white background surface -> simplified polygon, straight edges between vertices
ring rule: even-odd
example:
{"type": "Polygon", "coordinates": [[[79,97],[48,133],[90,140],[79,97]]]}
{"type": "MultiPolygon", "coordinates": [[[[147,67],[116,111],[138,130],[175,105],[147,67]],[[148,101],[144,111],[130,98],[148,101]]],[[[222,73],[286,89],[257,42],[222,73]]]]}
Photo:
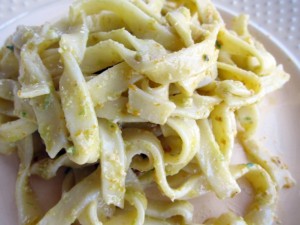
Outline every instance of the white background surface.
{"type": "MultiPolygon", "coordinates": [[[[271,96],[267,101],[268,107],[262,109],[264,122],[261,131],[269,138],[261,140],[275,152],[284,158],[284,161],[289,165],[292,172],[296,179],[300,182],[299,150],[300,146],[300,122],[299,118],[300,108],[300,76],[299,72],[300,50],[300,0],[215,0],[213,2],[236,13],[243,12],[251,15],[250,20],[260,28],[267,32],[271,39],[275,40],[275,44],[270,41],[268,37],[263,36],[259,33],[256,35],[276,57],[278,60],[292,76],[291,81],[285,86],[283,90],[271,96]],[[284,52],[278,47],[278,45],[286,51],[284,52]],[[294,64],[290,59],[294,59],[294,64]]],[[[45,15],[44,10],[39,13],[35,12],[35,17],[28,17],[30,11],[34,9],[38,9],[43,5],[53,2],[64,2],[67,0],[0,0],[0,41],[13,32],[13,22],[22,23],[32,22],[36,24],[43,23],[45,18],[50,19],[56,17],[56,13],[49,15],[45,15]]],[[[11,221],[16,221],[16,216],[13,196],[15,179],[17,166],[17,160],[13,157],[6,158],[0,157],[0,182],[0,225],[15,225],[11,221]],[[11,193],[7,192],[7,188],[12,188],[11,193]],[[3,170],[7,169],[7,173],[3,170]]],[[[279,217],[283,219],[283,225],[300,225],[300,215],[299,211],[300,205],[300,189],[299,185],[294,189],[282,194],[279,203],[279,217]]],[[[56,12],[57,6],[53,8],[49,4],[49,11],[56,12]]],[[[42,197],[47,198],[47,194],[42,197]]]]}

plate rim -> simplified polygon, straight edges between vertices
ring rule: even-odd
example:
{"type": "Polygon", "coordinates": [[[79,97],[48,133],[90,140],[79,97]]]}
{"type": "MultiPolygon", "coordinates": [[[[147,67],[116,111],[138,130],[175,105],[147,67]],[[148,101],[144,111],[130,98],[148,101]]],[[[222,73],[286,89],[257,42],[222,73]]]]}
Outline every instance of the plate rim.
{"type": "MultiPolygon", "coordinates": [[[[291,62],[297,71],[300,72],[300,66],[299,63],[300,59],[298,60],[296,56],[280,41],[273,35],[268,31],[261,26],[260,27],[257,23],[250,20],[249,25],[264,36],[264,37],[269,39],[272,45],[274,45],[288,57],[291,61],[291,62]]],[[[52,5],[60,4],[63,2],[64,4],[68,4],[73,1],[71,0],[64,0],[61,2],[57,2],[57,0],[54,0],[37,7],[33,9],[28,10],[12,18],[1,24],[0,25],[0,32],[4,30],[11,25],[17,22],[30,15],[39,11],[44,8],[46,8],[52,5]]],[[[237,16],[239,13],[224,6],[219,4],[214,3],[218,10],[220,10],[222,15],[222,11],[232,16],[237,16]]],[[[298,74],[294,74],[299,77],[300,73],[298,74]]]]}

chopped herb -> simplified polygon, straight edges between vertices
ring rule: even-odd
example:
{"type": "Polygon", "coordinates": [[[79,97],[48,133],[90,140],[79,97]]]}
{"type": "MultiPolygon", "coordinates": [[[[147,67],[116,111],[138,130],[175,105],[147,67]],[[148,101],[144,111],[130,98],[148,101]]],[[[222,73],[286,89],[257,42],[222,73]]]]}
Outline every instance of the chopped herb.
{"type": "Polygon", "coordinates": [[[134,58],[136,61],[141,62],[142,60],[142,56],[140,54],[136,54],[134,58]]]}
{"type": "Polygon", "coordinates": [[[46,110],[48,109],[51,103],[51,96],[49,95],[47,95],[44,100],[43,105],[43,109],[46,110]]]}
{"type": "Polygon", "coordinates": [[[217,40],[215,44],[215,45],[217,49],[221,49],[222,45],[218,40],[217,40]]]}
{"type": "Polygon", "coordinates": [[[253,167],[254,165],[254,163],[247,163],[246,167],[247,166],[249,168],[253,167]]]}
{"type": "Polygon", "coordinates": [[[243,119],[249,122],[252,122],[252,118],[248,116],[243,119]]]}
{"type": "Polygon", "coordinates": [[[24,117],[28,116],[27,115],[27,112],[23,112],[25,111],[21,112],[21,116],[24,117]]]}
{"type": "Polygon", "coordinates": [[[79,113],[80,116],[84,116],[85,114],[85,108],[83,106],[81,110],[79,113]]]}
{"type": "Polygon", "coordinates": [[[205,54],[202,56],[204,61],[209,61],[209,59],[208,55],[205,54]]]}
{"type": "Polygon", "coordinates": [[[75,150],[75,148],[76,147],[72,146],[68,148],[67,147],[66,152],[70,154],[74,154],[75,150]]]}
{"type": "Polygon", "coordinates": [[[14,45],[7,45],[6,48],[12,51],[14,51],[14,45]]]}

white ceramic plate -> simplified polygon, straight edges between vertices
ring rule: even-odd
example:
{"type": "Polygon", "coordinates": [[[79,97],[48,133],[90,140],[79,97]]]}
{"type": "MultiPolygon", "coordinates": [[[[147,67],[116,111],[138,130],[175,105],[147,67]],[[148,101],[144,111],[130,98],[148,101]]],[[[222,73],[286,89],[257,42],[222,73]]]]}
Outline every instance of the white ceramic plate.
{"type": "MultiPolygon", "coordinates": [[[[299,63],[295,61],[285,47],[280,42],[276,41],[272,34],[267,34],[262,26],[251,24],[251,31],[267,48],[276,58],[279,63],[284,65],[285,70],[291,74],[291,81],[281,90],[271,94],[261,105],[261,124],[259,130],[260,141],[270,150],[281,157],[289,167],[296,181],[300,182],[300,169],[299,165],[300,159],[300,122],[299,118],[300,106],[300,73],[299,63]]],[[[17,210],[15,204],[14,194],[18,163],[16,156],[0,156],[0,216],[2,225],[9,225],[18,224],[17,219],[17,210]]],[[[50,3],[32,11],[24,13],[19,17],[9,21],[0,27],[0,45],[2,45],[6,38],[13,33],[18,25],[40,25],[47,21],[55,21],[67,14],[67,10],[71,0],[65,0],[57,2],[50,3]]],[[[278,207],[278,212],[279,218],[284,225],[299,225],[300,217],[299,209],[300,207],[300,187],[298,183],[293,189],[281,191],[278,207]]],[[[36,179],[34,188],[38,190],[42,202],[46,202],[43,208],[48,208],[58,200],[59,196],[52,194],[57,192],[60,188],[56,183],[58,178],[46,183],[36,179]]],[[[204,204],[197,202],[198,208],[195,209],[195,216],[200,219],[210,215],[215,215],[224,210],[222,206],[218,207],[218,201],[214,201],[210,199],[210,203],[206,202],[204,204]]],[[[219,7],[226,21],[230,21],[234,13],[223,7],[219,7]]],[[[231,210],[241,212],[240,207],[229,202],[227,205],[231,210]]]]}

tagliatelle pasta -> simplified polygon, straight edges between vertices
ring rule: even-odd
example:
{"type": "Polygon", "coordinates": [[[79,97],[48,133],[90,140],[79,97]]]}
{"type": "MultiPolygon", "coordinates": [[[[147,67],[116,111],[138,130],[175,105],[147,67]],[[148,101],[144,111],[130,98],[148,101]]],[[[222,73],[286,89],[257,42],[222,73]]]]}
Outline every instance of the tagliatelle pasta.
{"type": "Polygon", "coordinates": [[[214,225],[225,224],[272,225],[274,220],[279,189],[293,186],[294,181],[287,168],[278,157],[263,149],[254,138],[258,123],[257,105],[267,94],[280,88],[289,80],[289,76],[262,45],[252,37],[247,28],[248,18],[242,15],[234,19],[232,31],[227,28],[215,6],[208,0],[76,0],[71,6],[67,17],[54,24],[46,24],[39,27],[21,26],[6,42],[0,53],[0,153],[5,154],[17,153],[20,159],[19,171],[15,190],[19,221],[21,225],[37,224],[41,225],[60,224],[105,225],[128,224],[144,225],[167,224],[197,224],[214,225]],[[230,210],[215,218],[208,218],[204,221],[193,221],[193,206],[188,200],[213,192],[220,199],[232,198],[242,191],[237,181],[241,178],[246,179],[253,188],[254,197],[245,214],[240,215],[230,210]],[[30,183],[31,174],[47,179],[57,176],[60,167],[65,169],[60,200],[46,213],[42,210],[30,183]],[[247,163],[231,164],[237,140],[241,144],[248,159],[247,163]]]}

